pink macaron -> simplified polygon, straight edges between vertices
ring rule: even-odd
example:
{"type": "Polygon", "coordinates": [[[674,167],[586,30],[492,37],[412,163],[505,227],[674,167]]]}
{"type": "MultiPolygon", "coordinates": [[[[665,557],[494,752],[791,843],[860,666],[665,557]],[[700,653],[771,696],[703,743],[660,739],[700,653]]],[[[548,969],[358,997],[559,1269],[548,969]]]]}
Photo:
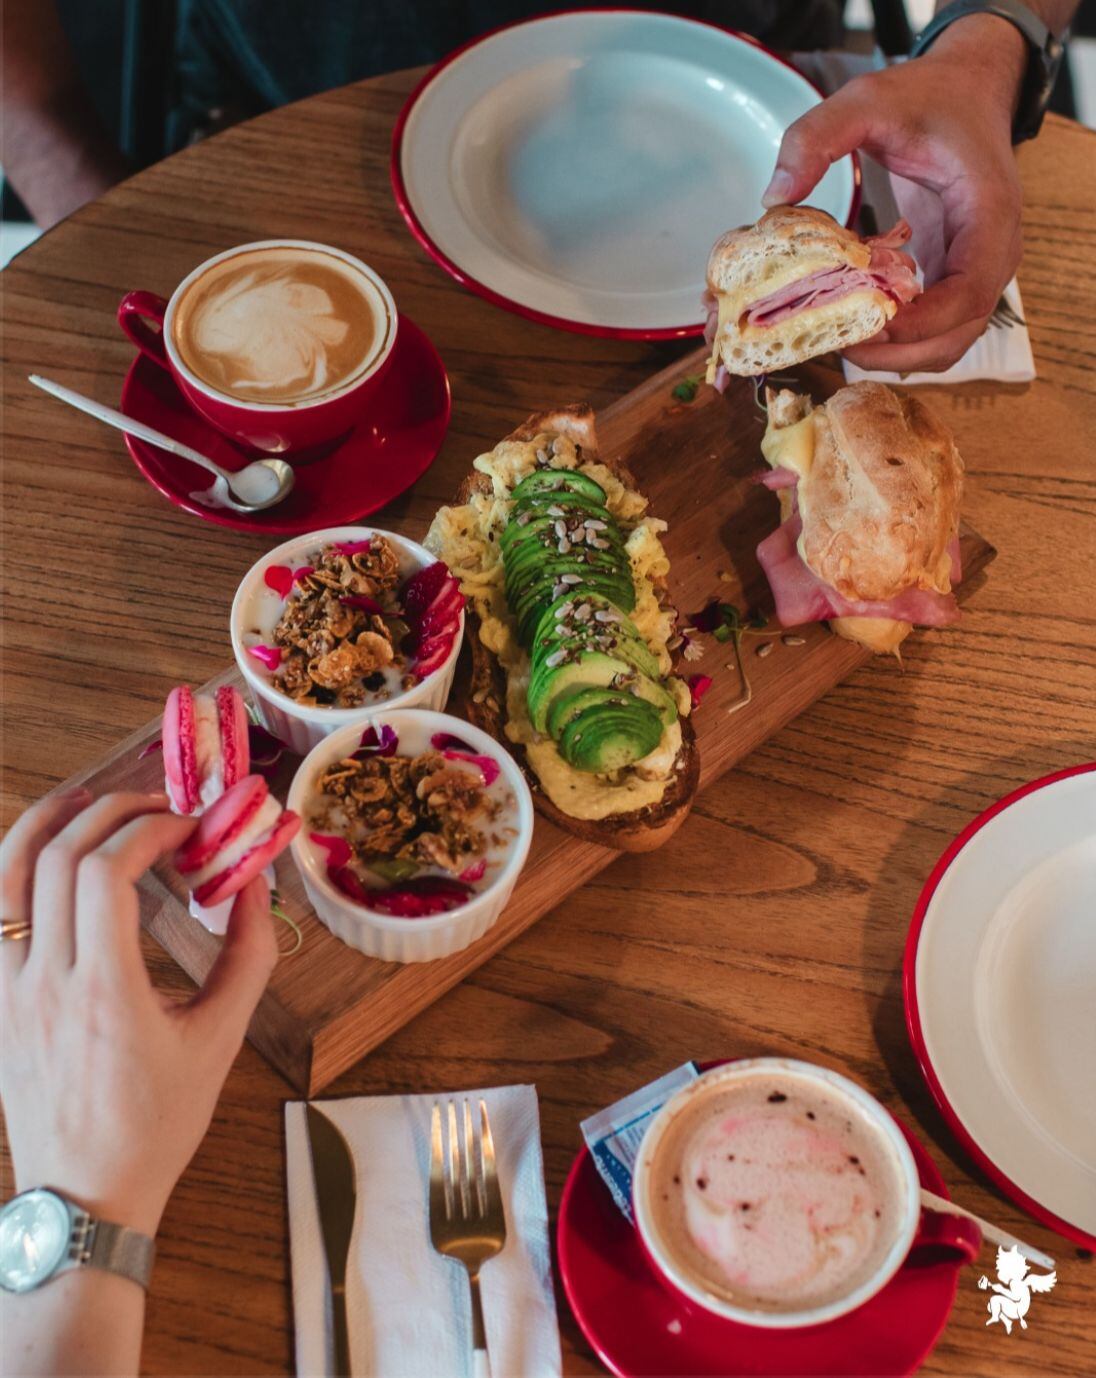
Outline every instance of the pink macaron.
{"type": "Polygon", "coordinates": [[[207,908],[222,903],[234,895],[274,860],[288,845],[301,824],[297,813],[286,810],[272,794],[262,776],[250,775],[239,781],[206,809],[193,833],[175,855],[175,867],[187,882],[197,903],[207,908]]]}
{"type": "Polygon", "coordinates": [[[183,815],[199,813],[247,775],[250,765],[247,710],[239,691],[231,685],[222,686],[211,695],[196,694],[186,685],[173,689],[168,697],[163,716],[162,739],[166,789],[176,812],[183,815]]]}

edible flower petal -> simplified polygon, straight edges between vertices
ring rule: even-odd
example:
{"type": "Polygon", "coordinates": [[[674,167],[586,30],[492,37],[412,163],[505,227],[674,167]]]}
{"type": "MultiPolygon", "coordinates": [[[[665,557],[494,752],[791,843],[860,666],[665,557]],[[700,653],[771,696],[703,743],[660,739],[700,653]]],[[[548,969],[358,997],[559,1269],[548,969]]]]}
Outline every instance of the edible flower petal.
{"type": "Polygon", "coordinates": [[[268,671],[273,672],[280,664],[282,657],[282,648],[274,647],[260,644],[246,648],[247,652],[261,663],[268,671]]]}
{"type": "Polygon", "coordinates": [[[367,538],[362,540],[349,542],[335,542],[334,545],[336,550],[342,555],[348,558],[356,554],[360,554],[368,551],[371,547],[371,540],[367,538]]]}
{"type": "Polygon", "coordinates": [[[340,604],[353,608],[362,610],[372,614],[383,614],[384,610],[376,600],[367,595],[344,595],[339,598],[340,604]]]}
{"type": "Polygon", "coordinates": [[[475,766],[481,773],[485,787],[490,786],[499,776],[501,768],[496,760],[488,756],[466,751],[445,750],[442,753],[446,760],[465,762],[475,766]]]}
{"type": "Polygon", "coordinates": [[[370,897],[369,892],[352,869],[346,865],[329,865],[327,875],[332,884],[349,898],[356,902],[368,907],[370,897]]]}
{"type": "Polygon", "coordinates": [[[293,580],[294,584],[300,583],[314,572],[314,566],[308,565],[304,565],[293,571],[293,580]]]}
{"type": "Polygon", "coordinates": [[[479,861],[468,867],[460,873],[459,879],[462,883],[471,885],[481,880],[485,874],[486,868],[486,858],[481,858],[479,861]]]}
{"type": "Polygon", "coordinates": [[[712,677],[706,674],[693,674],[687,681],[690,692],[692,704],[694,708],[698,707],[703,698],[711,687],[713,682],[712,677]]]}
{"type": "Polygon", "coordinates": [[[719,599],[713,599],[702,609],[689,618],[690,627],[701,633],[711,633],[723,620],[719,599]]]}
{"type": "Polygon", "coordinates": [[[353,755],[355,760],[370,755],[389,756],[394,755],[398,746],[399,738],[395,730],[389,724],[382,724],[378,733],[377,728],[371,725],[363,732],[358,749],[353,755]]]}
{"type": "Polygon", "coordinates": [[[264,583],[284,600],[289,594],[294,584],[294,574],[291,568],[285,565],[271,565],[264,572],[264,583]]]}
{"type": "Polygon", "coordinates": [[[317,832],[311,832],[308,837],[313,844],[326,850],[328,854],[328,866],[329,870],[345,867],[351,858],[352,850],[346,838],[336,834],[324,834],[317,832]]]}

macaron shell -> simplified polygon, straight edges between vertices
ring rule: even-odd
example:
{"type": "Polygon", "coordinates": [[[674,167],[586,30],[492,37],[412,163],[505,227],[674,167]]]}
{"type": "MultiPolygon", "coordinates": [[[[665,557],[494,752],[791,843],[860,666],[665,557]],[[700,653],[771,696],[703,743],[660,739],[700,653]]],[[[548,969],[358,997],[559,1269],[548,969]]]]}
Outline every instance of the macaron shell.
{"type": "Polygon", "coordinates": [[[191,689],[186,685],[177,687],[170,692],[165,707],[162,722],[162,751],[165,775],[165,785],[175,811],[182,815],[190,815],[198,805],[199,797],[195,737],[194,703],[191,689]]]}
{"type": "Polygon", "coordinates": [[[210,907],[219,904],[239,892],[247,883],[275,860],[288,845],[300,828],[300,818],[296,813],[286,810],[266,839],[255,846],[233,866],[213,877],[194,892],[193,897],[201,906],[210,907]]]}
{"type": "Polygon", "coordinates": [[[183,875],[204,868],[219,850],[230,844],[264,803],[268,795],[267,785],[261,776],[251,775],[245,777],[229,789],[204,812],[197,827],[175,855],[175,868],[183,875]]]}
{"type": "Polygon", "coordinates": [[[250,767],[250,754],[247,710],[242,696],[234,686],[224,685],[217,690],[216,697],[220,734],[223,782],[226,790],[248,775],[250,767]]]}

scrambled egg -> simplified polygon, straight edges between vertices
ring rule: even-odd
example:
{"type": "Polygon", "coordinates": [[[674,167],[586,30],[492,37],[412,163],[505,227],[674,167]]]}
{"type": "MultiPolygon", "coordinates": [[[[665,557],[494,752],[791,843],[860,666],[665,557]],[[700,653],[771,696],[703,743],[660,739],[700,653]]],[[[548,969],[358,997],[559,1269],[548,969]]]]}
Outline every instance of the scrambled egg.
{"type": "Polygon", "coordinates": [[[529,441],[507,440],[474,461],[474,468],[491,479],[492,492],[475,494],[466,505],[440,508],[424,541],[427,548],[446,562],[479,616],[481,641],[503,665],[507,684],[507,736],[524,747],[530,764],[551,802],[572,817],[592,821],[658,804],[671,781],[681,742],[680,722],[666,728],[656,749],[633,766],[606,776],[579,771],[563,760],[553,740],[536,732],[528,716],[527,692],[531,668],[529,658],[519,643],[506,599],[499,538],[509,519],[511,489],[536,468],[536,450],[552,449],[553,467],[579,469],[604,488],[608,509],[628,534],[625,541],[636,591],[636,607],[630,617],[656,657],[683,716],[691,710],[688,685],[670,674],[672,660],[666,644],[673,631],[673,615],[659,607],[654,580],[664,579],[670,564],[660,539],[667,523],[645,515],[647,500],[601,463],[580,459],[571,440],[544,434],[529,441]]]}

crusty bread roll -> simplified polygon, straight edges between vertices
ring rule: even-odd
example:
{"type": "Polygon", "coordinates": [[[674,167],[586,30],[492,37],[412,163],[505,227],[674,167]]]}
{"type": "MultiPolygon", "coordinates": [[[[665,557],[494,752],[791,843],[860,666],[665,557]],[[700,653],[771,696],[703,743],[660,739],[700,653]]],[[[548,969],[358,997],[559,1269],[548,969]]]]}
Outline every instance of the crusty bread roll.
{"type": "Polygon", "coordinates": [[[756,224],[724,233],[711,250],[706,279],[719,311],[709,382],[720,362],[734,375],[755,375],[776,371],[831,351],[844,349],[877,334],[898,309],[892,295],[868,284],[826,304],[808,308],[772,325],[750,325],[746,318],[752,307],[781,288],[817,273],[846,266],[866,274],[871,266],[872,250],[856,233],[841,226],[829,214],[811,207],[781,206],[766,212],[756,224]]]}
{"type": "MultiPolygon", "coordinates": [[[[809,569],[847,602],[884,603],[912,589],[945,594],[951,593],[951,543],[957,534],[964,466],[950,433],[920,400],[867,380],[839,389],[824,406],[812,409],[809,400],[786,390],[767,393],[770,429],[766,437],[766,453],[773,456],[781,432],[806,422],[812,434],[799,438],[795,497],[802,524],[797,550],[809,569]]],[[[909,622],[877,617],[848,616],[830,619],[833,630],[878,652],[894,652],[912,627],[909,622]]],[[[782,521],[791,513],[791,492],[780,490],[782,521]]]]}

